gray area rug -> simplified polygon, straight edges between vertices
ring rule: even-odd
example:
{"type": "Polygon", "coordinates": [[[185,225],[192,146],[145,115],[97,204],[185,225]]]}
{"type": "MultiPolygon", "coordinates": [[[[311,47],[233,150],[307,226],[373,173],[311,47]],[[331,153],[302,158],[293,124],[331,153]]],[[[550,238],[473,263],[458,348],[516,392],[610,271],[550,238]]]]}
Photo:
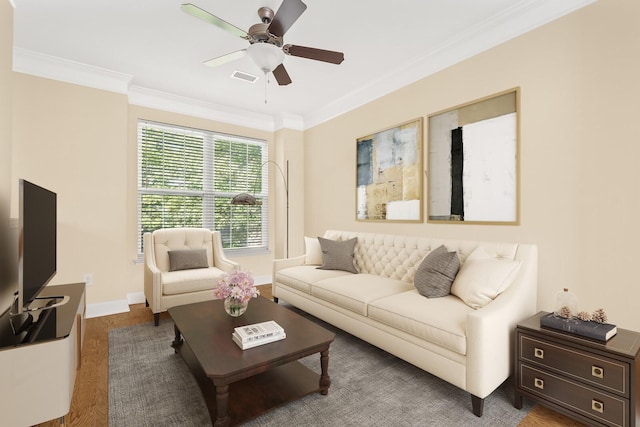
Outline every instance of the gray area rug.
{"type": "MultiPolygon", "coordinates": [[[[526,401],[522,410],[515,409],[512,404],[512,385],[510,379],[485,400],[483,417],[479,418],[472,414],[469,394],[393,356],[319,320],[313,320],[336,333],[336,338],[330,349],[329,373],[332,381],[328,396],[313,394],[272,411],[244,424],[246,426],[505,426],[517,426],[533,406],[526,401]]],[[[196,382],[182,359],[170,346],[173,336],[173,322],[164,319],[157,328],[151,323],[109,330],[109,425],[114,427],[127,426],[211,426],[207,409],[196,382]]],[[[319,374],[319,355],[312,355],[300,361],[319,374]]]]}

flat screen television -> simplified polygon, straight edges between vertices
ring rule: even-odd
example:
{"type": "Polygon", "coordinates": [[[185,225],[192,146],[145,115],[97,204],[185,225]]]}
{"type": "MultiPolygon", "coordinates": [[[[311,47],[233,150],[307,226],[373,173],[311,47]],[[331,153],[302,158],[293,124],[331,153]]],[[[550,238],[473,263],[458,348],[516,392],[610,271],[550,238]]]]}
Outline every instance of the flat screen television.
{"type": "Polygon", "coordinates": [[[17,314],[29,311],[29,306],[36,298],[39,293],[56,274],[57,266],[57,198],[56,193],[25,180],[21,179],[19,183],[19,230],[18,253],[18,288],[17,303],[15,309],[17,314]]]}

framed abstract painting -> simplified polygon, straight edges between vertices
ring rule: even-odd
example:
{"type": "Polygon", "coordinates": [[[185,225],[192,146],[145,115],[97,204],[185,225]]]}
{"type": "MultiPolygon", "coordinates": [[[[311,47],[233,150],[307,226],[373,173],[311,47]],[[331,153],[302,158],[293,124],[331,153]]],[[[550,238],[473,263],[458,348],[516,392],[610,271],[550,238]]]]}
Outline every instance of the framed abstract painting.
{"type": "Polygon", "coordinates": [[[519,87],[445,110],[428,116],[428,214],[428,222],[505,225],[519,225],[519,215],[519,87]]]}
{"type": "Polygon", "coordinates": [[[356,206],[356,220],[361,221],[379,221],[422,222],[423,175],[422,171],[423,119],[419,118],[357,139],[356,206]]]}

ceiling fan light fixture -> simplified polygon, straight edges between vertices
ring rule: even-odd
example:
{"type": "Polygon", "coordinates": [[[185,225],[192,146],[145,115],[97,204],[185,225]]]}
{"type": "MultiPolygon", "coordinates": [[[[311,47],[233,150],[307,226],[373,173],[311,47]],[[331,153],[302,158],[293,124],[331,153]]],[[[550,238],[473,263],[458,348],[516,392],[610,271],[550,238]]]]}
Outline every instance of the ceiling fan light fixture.
{"type": "Polygon", "coordinates": [[[266,74],[273,71],[276,67],[282,63],[285,55],[281,48],[269,43],[255,43],[250,45],[247,49],[248,54],[260,69],[266,74]]]}

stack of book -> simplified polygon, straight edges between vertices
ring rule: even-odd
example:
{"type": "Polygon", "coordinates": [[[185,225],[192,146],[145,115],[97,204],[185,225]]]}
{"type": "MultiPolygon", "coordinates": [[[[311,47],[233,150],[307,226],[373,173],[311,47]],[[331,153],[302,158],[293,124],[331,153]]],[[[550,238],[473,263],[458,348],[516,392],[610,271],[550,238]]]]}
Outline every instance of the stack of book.
{"type": "Polygon", "coordinates": [[[268,321],[266,322],[258,323],[235,328],[232,337],[233,341],[243,350],[269,343],[281,340],[286,338],[286,334],[282,327],[274,321],[268,321]]]}

